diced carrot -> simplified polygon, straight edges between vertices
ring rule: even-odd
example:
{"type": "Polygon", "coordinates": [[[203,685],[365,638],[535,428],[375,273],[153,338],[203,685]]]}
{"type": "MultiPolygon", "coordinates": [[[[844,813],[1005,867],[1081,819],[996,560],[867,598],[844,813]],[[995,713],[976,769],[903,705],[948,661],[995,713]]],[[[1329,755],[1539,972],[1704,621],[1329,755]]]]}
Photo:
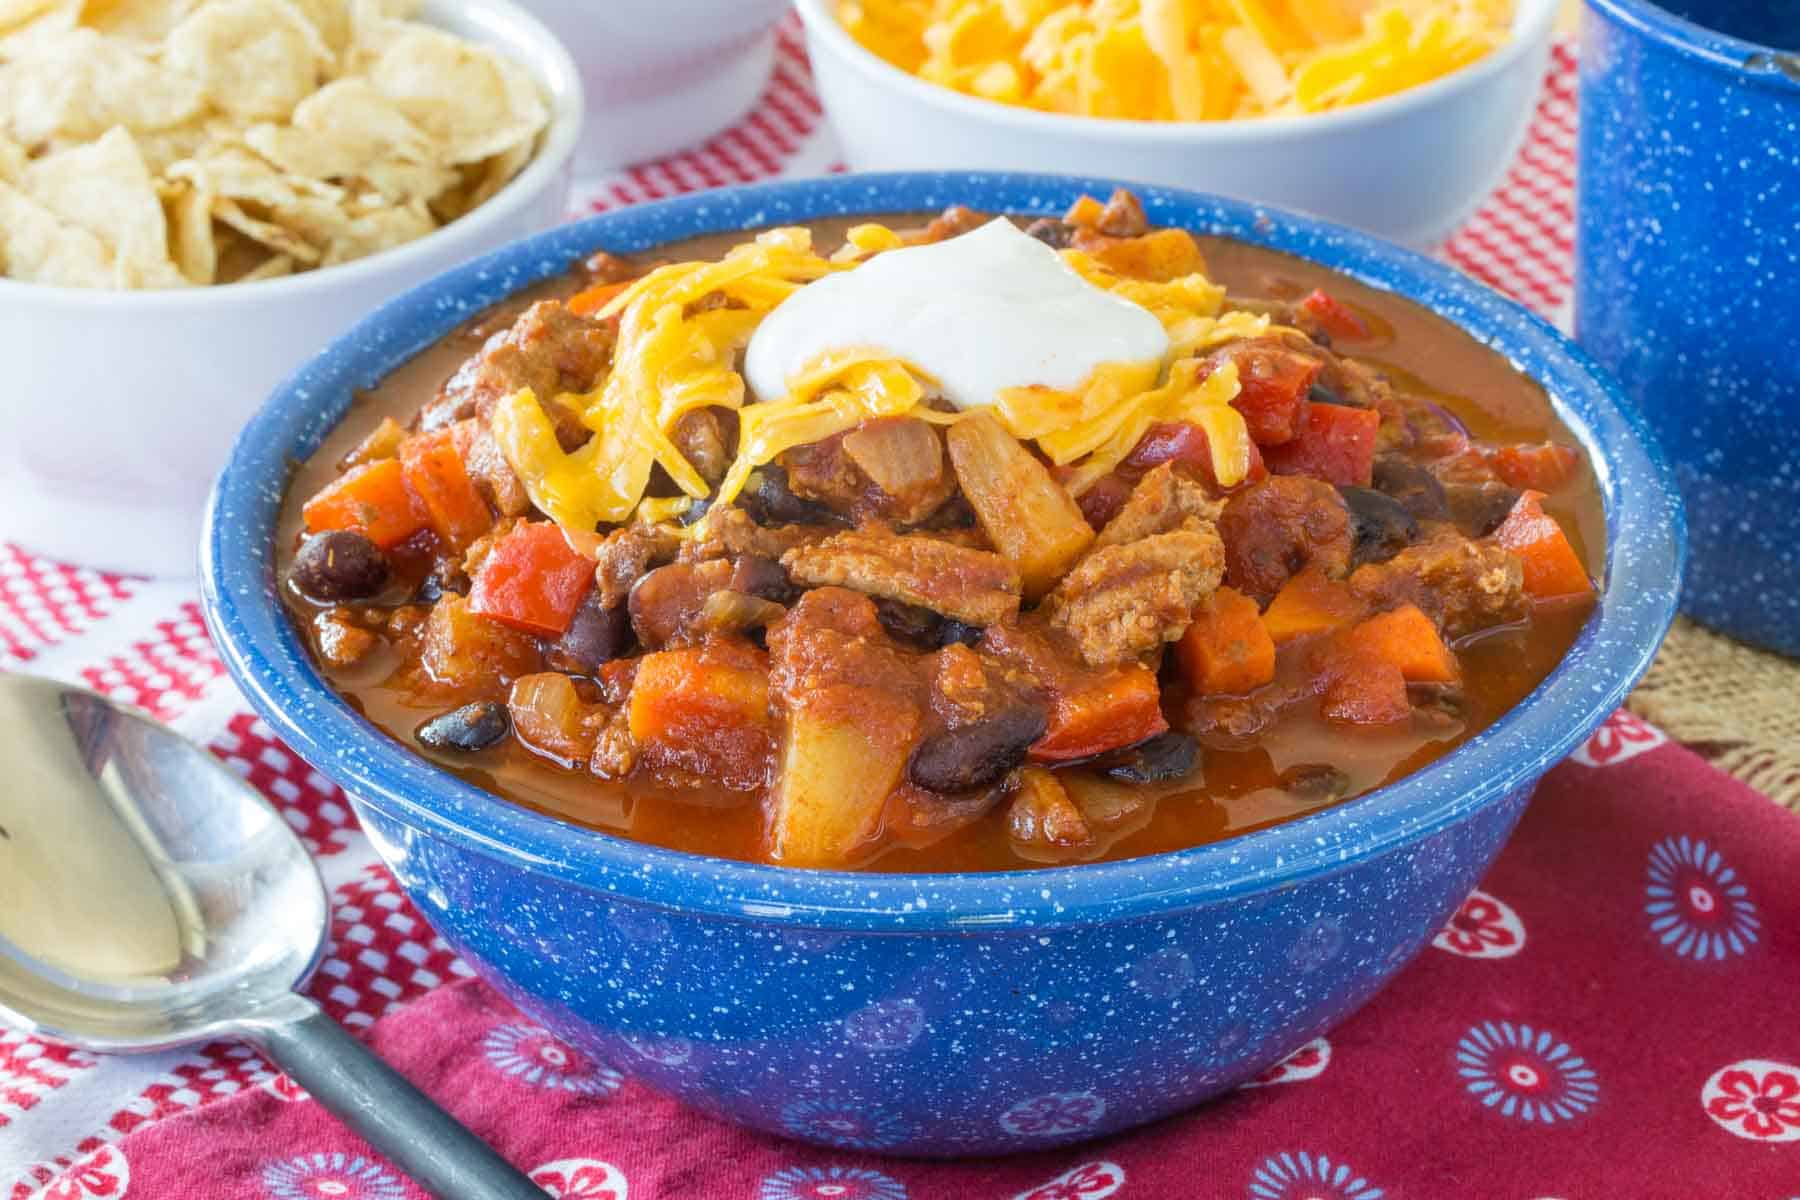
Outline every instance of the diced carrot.
{"type": "Polygon", "coordinates": [[[1069,207],[1063,219],[1066,224],[1089,228],[1097,227],[1104,215],[1105,210],[1101,202],[1091,196],[1083,195],[1069,207]]]}
{"type": "Polygon", "coordinates": [[[1241,413],[1252,440],[1263,447],[1289,443],[1305,431],[1309,423],[1309,391],[1323,367],[1321,361],[1293,351],[1256,342],[1238,342],[1215,353],[1215,360],[1236,362],[1240,390],[1230,403],[1241,413]]]}
{"type": "MultiPolygon", "coordinates": [[[[1116,470],[1097,481],[1077,498],[1077,503],[1084,517],[1093,529],[1103,529],[1123,507],[1135,485],[1127,478],[1116,470]]],[[[1056,468],[1053,472],[1061,483],[1072,470],[1056,468]]]]}
{"type": "Polygon", "coordinates": [[[566,301],[566,307],[578,316],[588,317],[597,312],[629,286],[632,280],[598,284],[576,293],[566,301]]]}
{"type": "Polygon", "coordinates": [[[1262,614],[1262,623],[1272,641],[1278,645],[1296,638],[1330,631],[1352,624],[1366,612],[1366,605],[1345,583],[1331,579],[1316,567],[1309,567],[1287,580],[1262,614]]]}
{"type": "Polygon", "coordinates": [[[766,783],[774,752],[773,723],[769,714],[769,676],[766,654],[747,643],[721,640],[700,646],[655,652],[641,657],[632,686],[626,722],[633,739],[649,762],[699,774],[741,791],[766,783]]]}
{"type": "Polygon", "coordinates": [[[468,475],[451,427],[409,437],[399,448],[399,458],[407,484],[423,504],[432,527],[450,548],[462,550],[492,527],[492,514],[468,475]]]}
{"type": "Polygon", "coordinates": [[[427,526],[427,519],[422,507],[408,488],[400,462],[390,457],[353,468],[316,493],[303,507],[303,518],[309,533],[344,530],[361,533],[385,551],[427,526]]]}
{"type": "Polygon", "coordinates": [[[568,629],[579,606],[595,582],[593,564],[570,548],[557,525],[549,522],[520,523],[496,542],[480,566],[470,593],[470,606],[477,614],[540,637],[559,637],[568,629]]]}
{"type": "Polygon", "coordinates": [[[1264,447],[1264,456],[1269,470],[1274,473],[1308,475],[1339,486],[1370,486],[1380,415],[1376,410],[1318,403],[1309,405],[1305,427],[1298,437],[1283,444],[1264,447]]]}
{"type": "MultiPolygon", "coordinates": [[[[1126,458],[1124,465],[1127,470],[1144,472],[1168,461],[1197,472],[1198,476],[1216,488],[1217,484],[1209,441],[1203,428],[1191,422],[1159,422],[1151,426],[1126,458]]],[[[1250,464],[1243,486],[1266,479],[1269,472],[1254,439],[1250,445],[1250,464]]]]}
{"type": "Polygon", "coordinates": [[[1193,621],[1175,648],[1177,659],[1194,691],[1201,695],[1241,695],[1272,681],[1275,671],[1275,648],[1255,601],[1234,589],[1222,586],[1196,614],[1193,621]]]}
{"type": "Polygon", "coordinates": [[[1459,678],[1459,668],[1454,654],[1444,642],[1431,618],[1415,605],[1408,604],[1368,618],[1351,629],[1348,640],[1355,652],[1395,666],[1408,683],[1451,683],[1459,678]]]}
{"type": "Polygon", "coordinates": [[[1490,450],[1486,457],[1499,477],[1514,488],[1552,492],[1572,478],[1581,460],[1580,452],[1573,447],[1548,442],[1538,445],[1510,445],[1490,450]]]}
{"type": "Polygon", "coordinates": [[[1533,597],[1542,600],[1592,595],[1593,585],[1581,560],[1557,521],[1542,510],[1543,492],[1527,490],[1521,494],[1512,511],[1492,535],[1497,542],[1520,558],[1523,568],[1525,590],[1533,597]]]}
{"type": "Polygon", "coordinates": [[[1031,749],[1030,757],[1037,762],[1057,762],[1078,759],[1135,744],[1169,729],[1161,709],[1160,692],[1154,672],[1143,666],[1129,665],[1093,675],[1084,674],[1074,677],[1073,685],[1053,695],[1046,733],[1031,749]]]}
{"type": "Polygon", "coordinates": [[[1300,309],[1309,314],[1332,336],[1353,339],[1367,339],[1371,334],[1365,321],[1347,305],[1321,289],[1316,289],[1299,303],[1300,309]]]}
{"type": "Polygon", "coordinates": [[[1390,725],[1409,719],[1411,712],[1405,677],[1394,664],[1356,655],[1329,677],[1321,696],[1320,714],[1328,721],[1359,725],[1390,725]]]}

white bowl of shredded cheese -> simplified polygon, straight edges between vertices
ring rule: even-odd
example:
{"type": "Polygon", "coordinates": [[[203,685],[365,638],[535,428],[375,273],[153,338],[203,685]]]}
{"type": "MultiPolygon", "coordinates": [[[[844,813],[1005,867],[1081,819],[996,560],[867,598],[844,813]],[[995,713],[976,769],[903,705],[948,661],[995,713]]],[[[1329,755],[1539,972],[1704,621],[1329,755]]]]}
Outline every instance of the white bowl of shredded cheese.
{"type": "MultiPolygon", "coordinates": [[[[1469,217],[1502,178],[1523,140],[1547,67],[1559,0],[1515,0],[1511,26],[1485,54],[1436,78],[1349,106],[1302,112],[1280,89],[1293,88],[1299,72],[1264,80],[1267,114],[1203,120],[1134,119],[1055,112],[982,98],[992,76],[956,89],[902,69],[858,42],[842,23],[849,6],[838,0],[797,0],[821,97],[851,168],[858,170],[985,169],[1094,174],[1205,191],[1300,211],[1420,248],[1433,248],[1469,217]]],[[[1462,10],[1487,0],[1393,0],[1410,11],[1462,10]]],[[[1200,59],[1196,88],[1226,67],[1200,59]]],[[[1371,7],[1360,0],[1338,0],[1348,12],[1371,7]]],[[[1012,83],[1005,67],[998,87],[1012,83]]]]}

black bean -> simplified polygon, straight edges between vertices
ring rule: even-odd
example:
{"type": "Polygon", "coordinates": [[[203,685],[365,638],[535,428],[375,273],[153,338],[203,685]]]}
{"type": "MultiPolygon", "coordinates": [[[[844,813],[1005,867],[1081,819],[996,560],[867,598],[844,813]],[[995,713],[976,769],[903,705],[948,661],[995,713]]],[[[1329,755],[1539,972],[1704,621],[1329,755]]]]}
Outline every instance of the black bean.
{"type": "Polygon", "coordinates": [[[882,597],[874,600],[877,616],[884,629],[899,641],[921,647],[935,647],[941,644],[940,637],[944,619],[932,610],[888,598],[882,597]]]}
{"type": "Polygon", "coordinates": [[[912,528],[935,531],[954,529],[972,528],[976,522],[974,510],[963,496],[957,493],[912,528]]]}
{"type": "Polygon", "coordinates": [[[425,721],[415,732],[416,740],[426,748],[441,751],[476,752],[494,745],[506,737],[511,727],[507,706],[496,701],[474,702],[425,721]]]}
{"type": "Polygon", "coordinates": [[[1380,491],[1354,486],[1339,486],[1349,512],[1353,539],[1351,566],[1383,562],[1392,558],[1418,538],[1420,531],[1418,522],[1410,512],[1396,500],[1380,491]]]}
{"type": "Polygon", "coordinates": [[[601,665],[622,655],[631,644],[632,632],[628,612],[623,604],[608,609],[602,605],[598,591],[591,592],[577,610],[569,627],[562,636],[546,648],[546,661],[553,669],[572,674],[593,675],[601,665]]]}
{"type": "Polygon", "coordinates": [[[1460,686],[1456,684],[1411,683],[1407,687],[1408,698],[1417,717],[1426,725],[1433,728],[1448,729],[1461,725],[1468,717],[1468,704],[1466,695],[1460,686]]]}
{"type": "Polygon", "coordinates": [[[983,628],[965,623],[954,619],[945,618],[939,628],[937,643],[940,647],[948,646],[954,643],[959,643],[973,648],[980,641],[984,633],[983,628]]]}
{"type": "Polygon", "coordinates": [[[1509,516],[1521,495],[1518,490],[1500,483],[1448,485],[1445,490],[1450,518],[1468,535],[1477,538],[1491,534],[1509,516]]]}
{"type": "Polygon", "coordinates": [[[691,526],[696,524],[707,514],[712,504],[711,496],[697,499],[690,499],[689,505],[678,518],[678,523],[683,526],[691,526]]]}
{"type": "Polygon", "coordinates": [[[798,497],[789,488],[785,468],[770,463],[755,470],[739,498],[740,505],[761,525],[810,524],[843,525],[846,521],[827,507],[798,497]]]}
{"type": "Polygon", "coordinates": [[[983,720],[929,737],[916,748],[908,764],[909,779],[917,786],[928,791],[944,793],[963,792],[995,784],[1024,761],[1030,746],[1044,735],[1048,722],[1045,709],[1023,705],[1003,710],[983,720]]]}
{"type": "Polygon", "coordinates": [[[795,588],[787,571],[778,561],[758,555],[742,555],[735,560],[729,586],[731,590],[783,604],[791,602],[797,596],[795,588]]]}
{"type": "Polygon", "coordinates": [[[1448,518],[1448,505],[1444,486],[1431,471],[1419,464],[1401,456],[1389,454],[1378,457],[1374,462],[1372,483],[1375,489],[1395,500],[1418,520],[1443,520],[1448,518]]]}
{"type": "Polygon", "coordinates": [[[350,531],[332,531],[311,536],[301,547],[292,565],[289,579],[301,593],[316,601],[333,602],[365,599],[378,593],[388,580],[389,566],[382,552],[364,535],[350,531]]]}
{"type": "Polygon", "coordinates": [[[1329,803],[1343,798],[1351,789],[1351,780],[1347,773],[1338,768],[1322,764],[1299,764],[1283,772],[1278,779],[1279,786],[1297,800],[1310,803],[1329,803]]]}
{"type": "Polygon", "coordinates": [[[1192,771],[1198,758],[1198,744],[1193,737],[1174,731],[1169,731],[1098,759],[1095,764],[1108,778],[1123,782],[1138,783],[1161,782],[1184,777],[1192,771]]]}
{"type": "Polygon", "coordinates": [[[1071,244],[1075,233],[1074,227],[1054,218],[1040,218],[1026,226],[1024,232],[1034,238],[1057,250],[1065,249],[1071,244]]]}

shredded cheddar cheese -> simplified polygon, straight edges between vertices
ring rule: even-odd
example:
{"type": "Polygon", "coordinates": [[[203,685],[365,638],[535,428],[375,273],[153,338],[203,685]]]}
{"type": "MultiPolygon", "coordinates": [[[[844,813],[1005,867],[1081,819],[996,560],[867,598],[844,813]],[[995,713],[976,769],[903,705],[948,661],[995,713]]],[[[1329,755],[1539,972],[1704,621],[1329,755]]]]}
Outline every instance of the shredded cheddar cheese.
{"type": "MultiPolygon", "coordinates": [[[[701,498],[728,504],[738,497],[756,469],[791,449],[843,433],[872,418],[907,416],[947,425],[969,415],[932,406],[935,382],[916,366],[864,347],[839,347],[788,379],[785,397],[749,404],[739,358],[762,319],[796,288],[906,243],[899,234],[879,224],[852,228],[844,248],[827,260],[814,253],[808,231],[792,227],[766,232],[713,261],[665,265],[627,286],[595,315],[619,322],[613,365],[591,393],[557,396],[595,435],[575,452],[564,452],[538,397],[526,389],[501,400],[490,415],[490,430],[536,506],[565,529],[584,536],[604,524],[671,521],[701,498]],[[705,405],[734,410],[738,420],[738,453],[715,492],[675,445],[671,435],[682,415],[705,405]],[[657,465],[682,490],[680,497],[646,497],[646,488],[657,465]]],[[[1070,469],[1065,481],[1077,496],[1119,465],[1155,422],[1190,421],[1206,431],[1217,481],[1231,487],[1247,475],[1251,451],[1249,432],[1232,402],[1239,389],[1235,365],[1210,369],[1197,355],[1218,344],[1267,332],[1268,317],[1223,311],[1224,289],[1197,272],[1158,283],[1122,276],[1073,248],[1063,258],[1083,279],[1144,307],[1170,335],[1171,350],[1162,362],[1105,364],[1074,392],[1027,385],[1000,391],[991,410],[1013,436],[1033,442],[1053,464],[1070,469]]]]}
{"type": "Polygon", "coordinates": [[[1468,66],[1508,39],[1515,0],[845,0],[837,6],[841,21],[853,37],[884,60],[927,81],[988,100],[1062,114],[1158,121],[1204,121],[1334,110],[1404,90],[1468,66]]]}

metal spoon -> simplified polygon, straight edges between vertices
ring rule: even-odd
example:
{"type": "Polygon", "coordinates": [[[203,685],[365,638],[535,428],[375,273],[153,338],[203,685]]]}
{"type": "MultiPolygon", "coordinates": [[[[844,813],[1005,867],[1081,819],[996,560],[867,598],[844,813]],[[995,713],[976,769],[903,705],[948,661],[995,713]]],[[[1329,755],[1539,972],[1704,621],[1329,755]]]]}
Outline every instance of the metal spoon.
{"type": "Polygon", "coordinates": [[[95,694],[16,673],[0,677],[0,1019],[97,1052],[148,1052],[224,1039],[244,1039],[256,1045],[311,1095],[432,1193],[457,1200],[542,1200],[542,1191],[297,992],[321,959],[330,908],[318,872],[289,826],[258,793],[191,742],[95,694]]]}

